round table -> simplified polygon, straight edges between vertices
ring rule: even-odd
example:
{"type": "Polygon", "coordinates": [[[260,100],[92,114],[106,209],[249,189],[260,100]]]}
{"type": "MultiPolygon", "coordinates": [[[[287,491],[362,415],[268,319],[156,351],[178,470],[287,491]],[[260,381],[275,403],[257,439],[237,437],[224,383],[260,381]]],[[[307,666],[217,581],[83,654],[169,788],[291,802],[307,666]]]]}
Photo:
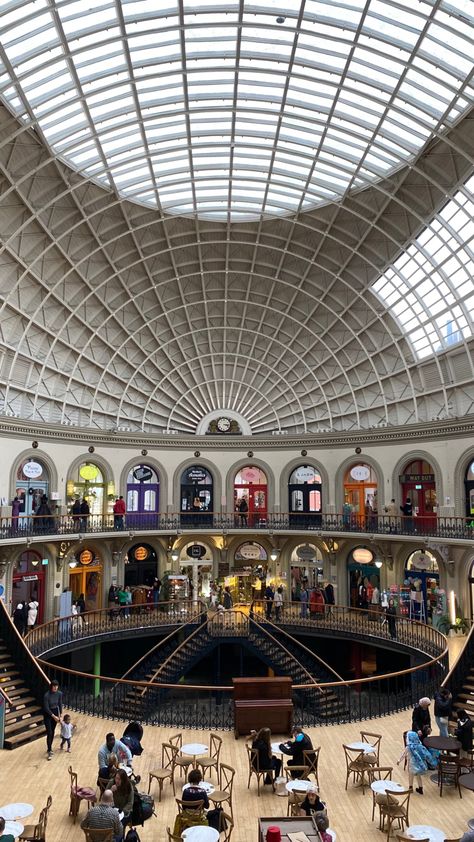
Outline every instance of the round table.
{"type": "Polygon", "coordinates": [[[384,794],[387,792],[399,793],[400,792],[406,791],[407,787],[396,782],[389,780],[375,780],[370,785],[372,791],[378,794],[384,794]]]}
{"type": "Polygon", "coordinates": [[[305,792],[310,788],[312,788],[316,786],[313,781],[296,779],[286,782],[286,789],[289,793],[293,791],[305,792]]]}
{"type": "Polygon", "coordinates": [[[202,781],[198,784],[193,784],[187,783],[183,785],[182,790],[183,791],[187,789],[191,786],[197,786],[201,789],[205,790],[207,795],[211,795],[215,791],[215,787],[211,782],[202,781]]]}
{"type": "Polygon", "coordinates": [[[412,825],[405,831],[406,835],[415,840],[418,839],[428,839],[432,842],[444,842],[445,838],[445,833],[438,828],[425,825],[412,825]]]}
{"type": "Polygon", "coordinates": [[[24,830],[24,825],[17,821],[9,820],[5,820],[5,829],[4,833],[13,835],[15,838],[19,837],[24,830]]]}
{"type": "Polygon", "coordinates": [[[452,737],[428,736],[423,741],[424,747],[431,749],[448,752],[458,752],[462,748],[460,741],[452,737]]]}
{"type": "Polygon", "coordinates": [[[272,742],[271,745],[272,754],[277,754],[281,756],[285,753],[281,751],[280,744],[281,743],[273,742],[272,742]]]}
{"type": "Polygon", "coordinates": [[[218,842],[219,837],[219,833],[216,829],[206,826],[193,826],[184,830],[181,837],[188,842],[218,842]]]}
{"type": "Polygon", "coordinates": [[[34,806],[30,804],[22,802],[17,803],[13,803],[0,807],[0,815],[4,817],[7,820],[13,820],[17,818],[24,818],[30,816],[34,811],[34,806]]]}
{"type": "Polygon", "coordinates": [[[193,766],[196,767],[196,757],[199,755],[204,755],[208,753],[209,749],[205,744],[190,743],[182,746],[180,750],[182,755],[183,754],[189,755],[193,757],[193,766]]]}
{"type": "Polygon", "coordinates": [[[356,751],[361,751],[365,753],[375,753],[376,749],[369,743],[362,741],[355,741],[346,745],[346,747],[352,750],[356,751]]]}
{"type": "MultiPolygon", "coordinates": [[[[474,791],[474,772],[470,772],[459,777],[459,784],[463,787],[469,790],[474,791]]],[[[474,828],[474,818],[468,819],[468,825],[471,829],[474,828]]]]}

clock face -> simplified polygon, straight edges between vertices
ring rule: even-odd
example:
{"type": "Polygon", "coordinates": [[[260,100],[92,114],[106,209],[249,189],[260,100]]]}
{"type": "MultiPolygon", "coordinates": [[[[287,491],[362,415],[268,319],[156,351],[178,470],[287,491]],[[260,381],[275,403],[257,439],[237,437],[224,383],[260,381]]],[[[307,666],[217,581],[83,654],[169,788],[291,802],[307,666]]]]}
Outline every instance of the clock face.
{"type": "Polygon", "coordinates": [[[217,427],[219,431],[223,432],[227,432],[230,428],[231,424],[230,419],[229,419],[225,417],[220,417],[217,421],[217,427]]]}

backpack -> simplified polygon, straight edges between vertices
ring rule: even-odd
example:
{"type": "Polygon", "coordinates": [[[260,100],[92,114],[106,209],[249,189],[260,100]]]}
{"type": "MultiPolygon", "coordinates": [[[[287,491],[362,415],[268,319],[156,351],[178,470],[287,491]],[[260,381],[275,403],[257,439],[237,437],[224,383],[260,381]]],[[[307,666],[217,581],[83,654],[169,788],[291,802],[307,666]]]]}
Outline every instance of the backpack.
{"type": "Polygon", "coordinates": [[[127,833],[125,837],[125,842],[140,842],[140,838],[135,828],[130,828],[127,833]]]}
{"type": "MultiPolygon", "coordinates": [[[[134,788],[134,798],[131,816],[132,825],[136,825],[139,824],[143,826],[144,822],[154,814],[154,801],[151,795],[140,793],[134,788]]],[[[127,842],[134,842],[134,840],[127,840],[127,842]]]]}

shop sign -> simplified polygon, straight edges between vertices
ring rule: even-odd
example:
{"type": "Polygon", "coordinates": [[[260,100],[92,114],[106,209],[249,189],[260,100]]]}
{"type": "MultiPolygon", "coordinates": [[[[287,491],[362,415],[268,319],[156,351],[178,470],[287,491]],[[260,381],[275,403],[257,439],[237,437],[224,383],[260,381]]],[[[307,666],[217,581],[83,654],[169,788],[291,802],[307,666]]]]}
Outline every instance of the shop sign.
{"type": "Polygon", "coordinates": [[[79,473],[80,477],[86,480],[92,480],[96,478],[99,473],[99,469],[95,465],[89,464],[85,464],[80,467],[79,473]]]}
{"type": "Polygon", "coordinates": [[[42,475],[43,471],[42,465],[34,461],[29,461],[23,466],[22,471],[25,476],[30,479],[38,479],[42,475]]]}
{"type": "Polygon", "coordinates": [[[25,575],[22,577],[22,581],[26,582],[29,581],[38,581],[38,576],[36,575],[25,575]]]}
{"type": "Polygon", "coordinates": [[[136,548],[134,552],[134,556],[137,561],[143,561],[147,559],[149,555],[149,551],[146,547],[140,546],[136,548]]]}
{"type": "Polygon", "coordinates": [[[368,466],[362,465],[358,465],[353,467],[350,471],[350,475],[354,480],[359,481],[365,481],[369,479],[370,475],[370,470],[368,466]]]}
{"type": "Polygon", "coordinates": [[[365,548],[358,548],[353,551],[352,555],[353,559],[356,563],[365,564],[369,564],[373,561],[374,557],[373,553],[369,549],[365,548]]]}
{"type": "Polygon", "coordinates": [[[80,553],[79,560],[81,564],[86,566],[92,563],[93,559],[93,554],[90,550],[86,549],[87,550],[84,550],[80,553]]]}
{"type": "Polygon", "coordinates": [[[434,474],[406,474],[400,476],[400,481],[403,483],[423,483],[434,482],[435,478],[434,474]]]}
{"type": "Polygon", "coordinates": [[[49,559],[45,558],[43,558],[42,561],[42,566],[47,566],[49,563],[49,559]]]}
{"type": "Polygon", "coordinates": [[[311,561],[315,559],[316,553],[315,549],[309,545],[303,545],[305,546],[297,547],[296,554],[299,559],[306,561],[311,561]]]}
{"type": "Polygon", "coordinates": [[[295,470],[294,476],[296,484],[311,483],[321,483],[321,477],[312,467],[308,466],[302,466],[295,470]]]}
{"type": "Polygon", "coordinates": [[[412,569],[419,570],[425,570],[431,567],[432,562],[428,555],[424,553],[420,553],[413,557],[411,565],[412,569]]]}
{"type": "Polygon", "coordinates": [[[252,467],[245,467],[240,472],[242,483],[258,483],[262,481],[264,484],[266,480],[264,478],[260,479],[260,470],[256,468],[252,467]]]}
{"type": "Polygon", "coordinates": [[[204,546],[197,544],[193,544],[186,550],[186,554],[191,558],[200,559],[204,557],[206,553],[206,549],[204,546]]]}
{"type": "Polygon", "coordinates": [[[243,545],[237,550],[235,558],[250,559],[260,559],[263,548],[257,544],[252,544],[248,543],[243,545]]]}
{"type": "Polygon", "coordinates": [[[204,469],[195,467],[197,468],[191,468],[187,473],[187,481],[195,483],[202,482],[206,481],[207,477],[207,473],[204,469]]]}
{"type": "Polygon", "coordinates": [[[133,474],[134,478],[138,481],[146,481],[152,478],[153,474],[151,468],[144,466],[139,466],[133,470],[133,474]]]}

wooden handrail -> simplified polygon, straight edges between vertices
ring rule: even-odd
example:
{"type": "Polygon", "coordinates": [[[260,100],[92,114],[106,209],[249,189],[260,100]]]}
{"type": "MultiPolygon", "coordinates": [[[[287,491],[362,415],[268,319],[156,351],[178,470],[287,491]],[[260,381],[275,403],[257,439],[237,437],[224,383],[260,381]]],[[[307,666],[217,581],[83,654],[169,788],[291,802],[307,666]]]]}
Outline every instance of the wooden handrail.
{"type": "Polygon", "coordinates": [[[11,707],[13,706],[13,702],[10,698],[5,690],[0,686],[0,692],[1,694],[4,698],[9,706],[11,707]]]}
{"type": "Polygon", "coordinates": [[[453,664],[449,670],[446,676],[441,685],[442,686],[448,686],[449,683],[459,663],[464,656],[468,647],[472,642],[471,638],[474,636],[474,625],[473,623],[465,640],[462,648],[459,652],[453,664]]]}
{"type": "Polygon", "coordinates": [[[50,680],[47,675],[42,669],[39,663],[39,660],[33,656],[21,635],[19,633],[11,618],[8,613],[7,609],[4,602],[0,599],[0,610],[4,612],[5,617],[14,633],[17,637],[20,644],[23,648],[26,655],[32,666],[41,676],[44,679],[48,686],[50,685],[50,680]]]}

